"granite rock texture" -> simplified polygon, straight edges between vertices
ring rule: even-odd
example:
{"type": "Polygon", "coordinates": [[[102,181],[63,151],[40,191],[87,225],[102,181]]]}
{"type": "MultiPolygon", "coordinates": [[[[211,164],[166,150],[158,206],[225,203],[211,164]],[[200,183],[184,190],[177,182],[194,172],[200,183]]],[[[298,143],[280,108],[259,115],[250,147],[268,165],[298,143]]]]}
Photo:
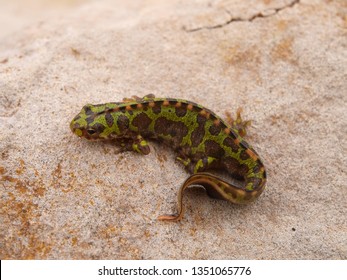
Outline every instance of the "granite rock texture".
{"type": "Polygon", "coordinates": [[[0,259],[347,259],[347,159],[347,6],[345,1],[304,0],[214,1],[119,1],[93,1],[51,17],[33,22],[19,31],[1,38],[0,55],[0,259]],[[261,156],[267,168],[268,182],[265,192],[255,203],[247,206],[236,206],[229,203],[210,199],[201,188],[187,190],[185,202],[187,207],[185,217],[180,223],[157,222],[156,216],[176,211],[176,191],[188,175],[175,159],[174,152],[165,147],[153,142],[151,155],[143,156],[131,152],[119,153],[111,143],[93,143],[74,137],[69,128],[69,122],[85,103],[102,103],[121,100],[132,95],[143,96],[150,93],[163,97],[185,98],[204,105],[222,116],[242,106],[245,118],[253,120],[247,139],[261,156]]]}

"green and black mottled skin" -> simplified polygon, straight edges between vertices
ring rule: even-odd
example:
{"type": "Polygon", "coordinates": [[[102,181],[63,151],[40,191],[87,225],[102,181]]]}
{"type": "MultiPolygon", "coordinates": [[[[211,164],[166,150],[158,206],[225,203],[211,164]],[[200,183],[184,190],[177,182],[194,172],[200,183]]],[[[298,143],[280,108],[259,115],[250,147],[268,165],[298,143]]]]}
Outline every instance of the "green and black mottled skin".
{"type": "Polygon", "coordinates": [[[183,208],[182,201],[184,189],[192,185],[202,185],[206,190],[209,196],[239,204],[245,204],[253,201],[264,191],[266,180],[266,174],[264,166],[256,152],[242,138],[245,134],[245,128],[250,122],[243,122],[238,111],[237,120],[229,120],[230,124],[227,123],[205,107],[186,100],[167,98],[156,98],[152,95],[148,95],[142,98],[137,97],[127,98],[120,102],[84,106],[81,111],[72,121],[70,125],[71,129],[77,136],[92,140],[100,140],[113,139],[125,150],[134,151],[146,155],[151,151],[145,139],[153,139],[160,140],[175,150],[178,155],[177,159],[184,164],[188,172],[192,174],[182,185],[178,194],[178,204],[179,210],[177,215],[164,215],[157,218],[161,220],[177,221],[183,217],[183,208]],[[244,182],[239,186],[234,185],[215,175],[205,171],[223,170],[236,179],[244,182]]]}

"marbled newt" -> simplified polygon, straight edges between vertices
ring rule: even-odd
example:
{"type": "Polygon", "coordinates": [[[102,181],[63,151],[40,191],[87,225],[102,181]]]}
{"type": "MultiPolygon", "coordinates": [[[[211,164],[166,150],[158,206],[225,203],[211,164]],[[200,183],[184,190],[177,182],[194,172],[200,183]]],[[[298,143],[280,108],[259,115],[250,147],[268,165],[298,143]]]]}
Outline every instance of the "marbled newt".
{"type": "Polygon", "coordinates": [[[200,185],[204,187],[210,197],[221,199],[238,204],[245,204],[253,201],[264,191],[266,180],[266,174],[264,166],[258,155],[250,145],[246,143],[243,137],[246,133],[246,128],[251,122],[242,120],[238,109],[235,121],[228,115],[228,122],[224,121],[210,110],[200,105],[186,100],[169,98],[156,98],[152,95],[148,95],[142,98],[135,96],[131,98],[124,98],[122,102],[114,102],[96,105],[89,104],[84,106],[79,114],[71,121],[70,128],[77,136],[92,140],[100,140],[113,139],[124,150],[134,151],[146,155],[150,153],[150,147],[145,139],[155,139],[163,142],[174,149],[178,155],[177,159],[182,162],[188,172],[192,174],[181,186],[178,193],[178,214],[158,216],[159,220],[179,221],[183,215],[183,207],[182,202],[184,190],[191,185],[200,185]],[[216,175],[212,174],[213,170],[221,170],[239,180],[240,184],[231,183],[216,175]]]}

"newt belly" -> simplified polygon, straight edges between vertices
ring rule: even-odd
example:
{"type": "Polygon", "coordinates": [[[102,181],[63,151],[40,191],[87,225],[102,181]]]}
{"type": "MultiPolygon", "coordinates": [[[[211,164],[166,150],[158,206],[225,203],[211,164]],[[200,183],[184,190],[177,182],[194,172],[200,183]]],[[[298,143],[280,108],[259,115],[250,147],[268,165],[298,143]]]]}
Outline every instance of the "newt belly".
{"type": "Polygon", "coordinates": [[[85,105],[77,116],[71,121],[70,128],[77,136],[92,140],[102,140],[111,139],[115,141],[125,150],[135,151],[145,155],[151,152],[146,139],[156,139],[173,148],[178,154],[177,159],[184,164],[187,171],[192,174],[181,186],[178,193],[178,213],[174,215],[163,215],[157,218],[160,220],[177,221],[183,217],[183,207],[182,202],[184,190],[191,185],[200,185],[204,187],[210,197],[226,200],[238,204],[245,204],[253,201],[264,191],[266,180],[266,174],[264,166],[254,149],[242,138],[246,133],[245,128],[250,122],[241,121],[239,110],[236,120],[229,119],[228,124],[207,108],[189,101],[169,98],[155,98],[152,94],[141,98],[135,97],[118,102],[95,105],[85,105]],[[240,184],[231,183],[212,173],[215,170],[221,170],[243,183],[240,184]]]}

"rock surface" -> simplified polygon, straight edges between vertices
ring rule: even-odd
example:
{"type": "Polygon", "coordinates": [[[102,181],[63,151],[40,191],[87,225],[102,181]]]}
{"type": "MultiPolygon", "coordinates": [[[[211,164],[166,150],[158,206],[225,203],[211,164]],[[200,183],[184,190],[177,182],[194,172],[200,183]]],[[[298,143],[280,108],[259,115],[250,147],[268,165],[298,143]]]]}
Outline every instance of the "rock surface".
{"type": "Polygon", "coordinates": [[[2,38],[0,50],[0,259],[347,259],[347,190],[346,161],[347,142],[347,6],[345,1],[302,0],[222,1],[153,1],[102,1],[90,2],[63,14],[32,23],[20,31],[2,38]],[[253,120],[247,139],[262,157],[268,172],[267,189],[256,202],[248,206],[236,206],[229,203],[210,199],[203,190],[194,188],[187,191],[185,217],[180,223],[166,223],[155,220],[158,215],[176,211],[176,196],[178,188],[188,175],[175,159],[174,152],[153,142],[151,155],[143,156],[130,152],[119,153],[112,144],[87,142],[74,136],[69,129],[69,122],[85,103],[102,103],[121,100],[132,95],[143,96],[150,93],[163,97],[184,98],[204,105],[224,117],[227,110],[233,114],[239,106],[244,108],[244,118],[253,120]]]}

